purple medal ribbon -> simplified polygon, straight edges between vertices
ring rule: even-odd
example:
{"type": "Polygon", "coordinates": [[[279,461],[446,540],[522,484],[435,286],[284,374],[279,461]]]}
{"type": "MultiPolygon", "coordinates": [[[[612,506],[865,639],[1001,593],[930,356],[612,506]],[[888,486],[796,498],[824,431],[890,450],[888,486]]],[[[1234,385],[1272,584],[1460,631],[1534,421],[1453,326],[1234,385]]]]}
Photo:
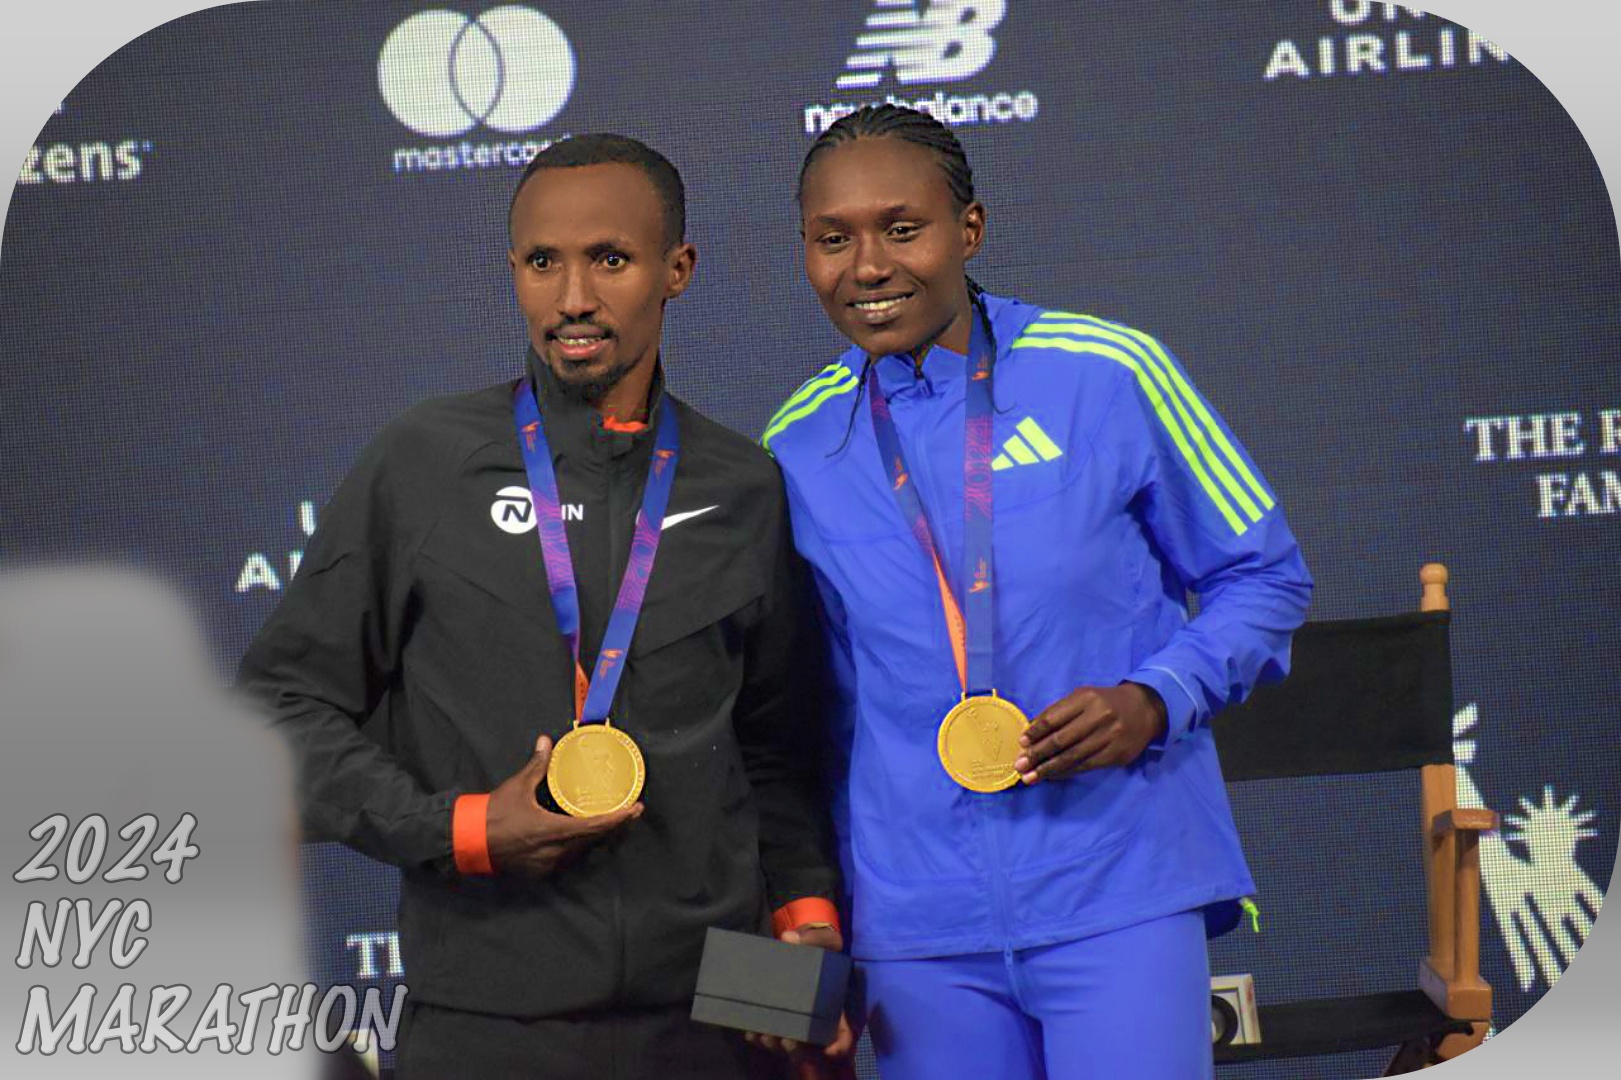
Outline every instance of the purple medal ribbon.
{"type": "Polygon", "coordinates": [[[895,499],[915,538],[940,576],[941,592],[966,697],[994,691],[993,636],[993,569],[992,546],[993,502],[992,437],[993,405],[991,352],[982,327],[976,319],[971,330],[965,394],[964,497],[964,568],[958,586],[967,588],[958,630],[956,604],[946,579],[925,509],[906,463],[892,415],[876,376],[869,381],[869,402],[875,434],[895,499]]]}
{"type": "MultiPolygon", "coordinates": [[[[628,561],[578,719],[582,723],[597,723],[608,718],[647,589],[679,456],[678,422],[668,394],[661,397],[654,447],[641,509],[637,517],[628,561]]],[[[580,670],[580,606],[554,469],[533,384],[526,377],[514,391],[514,418],[530,489],[542,556],[557,622],[575,657],[576,672],[580,670]]]]}

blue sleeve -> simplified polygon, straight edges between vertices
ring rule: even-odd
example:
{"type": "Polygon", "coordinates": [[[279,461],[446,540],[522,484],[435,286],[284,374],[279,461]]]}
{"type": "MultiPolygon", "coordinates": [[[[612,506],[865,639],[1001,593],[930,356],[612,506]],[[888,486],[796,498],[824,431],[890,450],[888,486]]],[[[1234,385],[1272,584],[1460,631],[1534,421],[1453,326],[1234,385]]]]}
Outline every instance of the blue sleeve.
{"type": "Polygon", "coordinates": [[[1196,390],[1170,352],[1150,336],[1131,332],[1140,348],[1132,393],[1120,393],[1114,414],[1133,509],[1183,584],[1198,596],[1198,611],[1126,679],[1152,688],[1166,704],[1168,726],[1159,748],[1184,736],[1230,704],[1241,702],[1258,682],[1280,679],[1288,672],[1291,634],[1304,621],[1313,583],[1275,497],[1232,432],[1196,390]]]}

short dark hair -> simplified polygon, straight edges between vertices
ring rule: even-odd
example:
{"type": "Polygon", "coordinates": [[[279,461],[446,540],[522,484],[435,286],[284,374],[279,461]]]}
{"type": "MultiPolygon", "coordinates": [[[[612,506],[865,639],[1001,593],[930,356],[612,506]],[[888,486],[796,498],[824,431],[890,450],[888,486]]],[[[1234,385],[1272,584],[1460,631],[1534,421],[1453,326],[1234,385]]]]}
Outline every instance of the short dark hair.
{"type": "Polygon", "coordinates": [[[636,139],[612,133],[590,133],[559,140],[537,154],[528,164],[515,187],[509,212],[509,232],[511,223],[511,212],[523,187],[534,174],[542,169],[579,167],[613,163],[635,165],[643,170],[659,195],[663,205],[667,250],[682,242],[685,236],[685,203],[684,186],[679,173],[672,163],[661,154],[636,139]]]}

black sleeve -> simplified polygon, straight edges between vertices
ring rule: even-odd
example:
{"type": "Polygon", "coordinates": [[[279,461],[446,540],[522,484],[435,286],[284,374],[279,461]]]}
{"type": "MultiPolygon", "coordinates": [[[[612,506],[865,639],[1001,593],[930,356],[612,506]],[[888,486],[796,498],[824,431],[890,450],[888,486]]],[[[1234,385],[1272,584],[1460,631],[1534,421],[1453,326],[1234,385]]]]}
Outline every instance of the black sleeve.
{"type": "Polygon", "coordinates": [[[770,526],[762,533],[761,542],[770,546],[771,574],[760,618],[747,635],[744,683],[735,708],[734,723],[759,815],[761,857],[771,909],[808,896],[836,899],[840,880],[831,853],[827,795],[824,783],[824,700],[827,674],[824,637],[817,630],[809,572],[793,548],[779,486],[770,526]]]}
{"type": "Polygon", "coordinates": [[[420,534],[389,496],[389,445],[397,442],[387,430],[366,451],[325,510],[297,572],[279,604],[248,649],[238,671],[238,686],[267,709],[272,724],[289,741],[298,768],[300,814],[306,840],[338,841],[374,858],[406,868],[452,869],[451,814],[456,792],[427,792],[412,775],[360,729],[398,675],[409,594],[408,566],[420,534]]]}

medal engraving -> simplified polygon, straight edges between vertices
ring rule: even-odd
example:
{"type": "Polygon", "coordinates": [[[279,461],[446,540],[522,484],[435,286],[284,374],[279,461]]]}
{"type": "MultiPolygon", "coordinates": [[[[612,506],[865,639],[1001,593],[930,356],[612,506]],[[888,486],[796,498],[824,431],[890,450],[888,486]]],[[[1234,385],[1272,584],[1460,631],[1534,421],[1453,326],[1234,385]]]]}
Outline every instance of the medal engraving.
{"type": "Polygon", "coordinates": [[[557,804],[571,816],[584,817],[613,812],[634,803],[642,791],[645,779],[645,763],[639,749],[629,735],[605,722],[578,725],[556,743],[548,768],[547,779],[548,787],[557,804]]]}
{"type": "Polygon", "coordinates": [[[1029,722],[1016,705],[996,695],[977,695],[966,698],[947,713],[940,726],[937,741],[938,754],[947,773],[962,787],[982,793],[1002,791],[1015,785],[1020,778],[1013,766],[1021,751],[1018,740],[1029,722]]]}

